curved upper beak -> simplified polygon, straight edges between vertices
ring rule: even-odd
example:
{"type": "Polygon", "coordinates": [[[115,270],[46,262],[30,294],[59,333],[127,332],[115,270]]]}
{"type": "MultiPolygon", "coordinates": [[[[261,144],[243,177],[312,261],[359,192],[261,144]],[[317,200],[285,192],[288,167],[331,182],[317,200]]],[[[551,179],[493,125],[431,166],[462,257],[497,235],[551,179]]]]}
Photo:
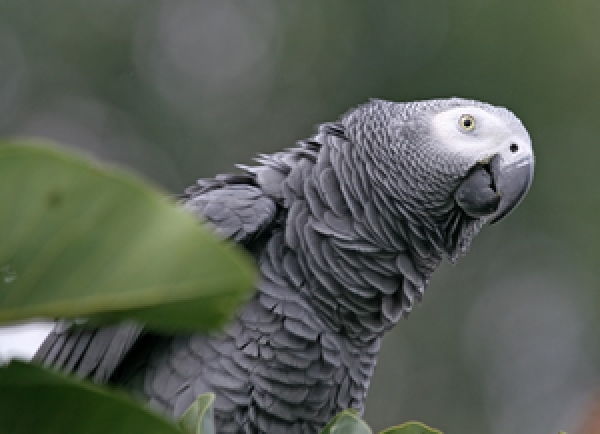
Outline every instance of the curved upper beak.
{"type": "Polygon", "coordinates": [[[507,164],[502,161],[502,157],[497,153],[490,161],[489,165],[491,174],[495,185],[496,192],[501,197],[497,208],[491,219],[490,223],[495,223],[499,221],[511,212],[521,201],[530,188],[533,179],[534,165],[533,157],[529,155],[519,160],[507,164]]]}
{"type": "Polygon", "coordinates": [[[455,201],[464,212],[473,218],[488,217],[491,223],[496,223],[511,212],[521,201],[529,189],[532,181],[534,162],[531,154],[516,161],[505,163],[499,153],[490,158],[478,163],[461,183],[454,194],[455,201]]]}

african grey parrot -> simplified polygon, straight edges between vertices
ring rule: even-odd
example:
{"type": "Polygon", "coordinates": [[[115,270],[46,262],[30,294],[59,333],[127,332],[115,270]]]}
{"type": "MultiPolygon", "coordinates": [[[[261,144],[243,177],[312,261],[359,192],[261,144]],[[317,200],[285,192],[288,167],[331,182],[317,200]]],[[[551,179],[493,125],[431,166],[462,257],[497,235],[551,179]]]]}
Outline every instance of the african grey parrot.
{"type": "Polygon", "coordinates": [[[173,417],[181,415],[198,395],[209,391],[216,393],[215,415],[218,433],[317,433],[336,412],[349,407],[362,411],[383,334],[411,311],[415,302],[420,300],[432,274],[444,257],[453,261],[465,253],[481,226],[500,220],[518,204],[531,185],[534,161],[530,138],[522,123],[508,110],[477,101],[455,98],[404,103],[373,100],[349,111],[336,122],[321,124],[316,135],[285,151],[258,157],[256,166],[239,166],[242,173],[200,180],[183,194],[182,205],[212,226],[221,235],[242,244],[255,258],[261,274],[256,293],[224,331],[214,334],[161,335],[144,331],[140,325],[128,323],[94,329],[59,326],[44,342],[33,360],[97,381],[117,385],[148,402],[150,406],[173,417]]]}

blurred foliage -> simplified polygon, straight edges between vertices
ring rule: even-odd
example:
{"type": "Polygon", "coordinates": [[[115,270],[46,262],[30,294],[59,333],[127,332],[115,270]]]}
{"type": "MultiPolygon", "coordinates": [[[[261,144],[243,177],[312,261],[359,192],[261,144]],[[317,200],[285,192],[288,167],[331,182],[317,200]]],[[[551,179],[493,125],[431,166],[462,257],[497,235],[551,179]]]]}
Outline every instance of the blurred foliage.
{"type": "Polygon", "coordinates": [[[185,412],[181,417],[179,423],[180,427],[187,433],[192,434],[215,434],[214,412],[213,405],[214,407],[215,395],[212,393],[207,393],[199,396],[185,412]]]}
{"type": "Polygon", "coordinates": [[[441,431],[434,429],[423,424],[418,422],[407,422],[407,423],[386,429],[380,432],[380,434],[442,434],[441,431]]]}
{"type": "Polygon", "coordinates": [[[337,414],[324,428],[320,434],[372,434],[371,430],[365,422],[360,419],[360,417],[355,410],[349,409],[350,410],[345,410],[337,414]]]}
{"type": "Polygon", "coordinates": [[[66,432],[80,434],[104,434],[108,432],[115,434],[215,434],[213,415],[214,394],[209,393],[200,395],[197,399],[183,415],[177,426],[124,394],[116,391],[39,367],[33,364],[13,361],[8,365],[0,368],[0,427],[3,433],[20,434],[62,434],[66,432]]]}
{"type": "Polygon", "coordinates": [[[279,150],[311,134],[316,123],[332,120],[352,106],[372,97],[403,101],[456,95],[476,98],[509,107],[521,117],[531,133],[537,156],[536,178],[527,200],[505,221],[482,232],[470,253],[455,267],[446,267],[435,275],[423,305],[387,336],[369,396],[366,417],[378,429],[409,417],[426,420],[448,432],[545,434],[567,428],[573,434],[597,403],[600,351],[596,337],[598,319],[593,312],[599,301],[600,183],[596,180],[600,130],[598,103],[600,95],[600,3],[592,0],[525,2],[514,0],[384,0],[373,2],[350,0],[279,2],[132,0],[4,0],[0,2],[0,135],[40,135],[82,147],[105,159],[134,168],[175,193],[198,177],[230,170],[234,162],[246,163],[255,153],[279,150]]]}
{"type": "Polygon", "coordinates": [[[184,434],[177,427],[150,410],[141,406],[125,395],[30,364],[13,361],[7,366],[0,368],[0,427],[3,433],[18,434],[62,434],[66,432],[81,434],[104,434],[108,432],[115,434],[131,434],[135,433],[154,434],[184,434]]]}
{"type": "Polygon", "coordinates": [[[212,329],[225,323],[240,304],[248,299],[254,280],[254,272],[249,259],[199,225],[196,218],[135,178],[118,171],[102,168],[49,146],[0,142],[0,199],[12,205],[0,208],[0,291],[0,322],[12,322],[35,318],[85,318],[91,321],[117,321],[132,319],[142,322],[149,328],[189,330],[212,329]]]}
{"type": "MultiPolygon", "coordinates": [[[[372,431],[367,424],[363,421],[355,410],[349,409],[338,413],[326,426],[320,434],[372,434],[372,431]]],[[[406,423],[385,429],[378,434],[443,434],[439,431],[429,427],[419,422],[406,422],[406,423]]]]}

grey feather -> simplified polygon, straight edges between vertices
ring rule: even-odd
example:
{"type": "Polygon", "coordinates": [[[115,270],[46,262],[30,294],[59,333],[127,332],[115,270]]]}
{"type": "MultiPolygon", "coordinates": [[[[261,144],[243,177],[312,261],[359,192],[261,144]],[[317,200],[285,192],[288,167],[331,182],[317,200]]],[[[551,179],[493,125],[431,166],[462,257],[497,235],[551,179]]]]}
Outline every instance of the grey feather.
{"type": "Polygon", "coordinates": [[[210,391],[216,393],[215,418],[219,433],[317,433],[336,412],[348,407],[362,411],[384,332],[390,329],[420,301],[430,276],[445,256],[453,260],[465,251],[486,220],[468,217],[454,201],[454,192],[476,161],[456,152],[446,154],[431,131],[431,116],[458,107],[475,107],[495,115],[521,136],[525,129],[508,111],[470,100],[451,99],[402,104],[374,100],[347,113],[336,123],[321,124],[316,135],[287,150],[258,157],[256,166],[237,165],[241,173],[199,180],[180,197],[182,206],[210,225],[221,236],[238,242],[255,257],[261,276],[257,292],[226,329],[218,333],[169,336],[154,335],[131,323],[95,329],[58,327],[41,346],[34,360],[99,381],[122,387],[172,418],[181,415],[199,394],[210,391]]]}

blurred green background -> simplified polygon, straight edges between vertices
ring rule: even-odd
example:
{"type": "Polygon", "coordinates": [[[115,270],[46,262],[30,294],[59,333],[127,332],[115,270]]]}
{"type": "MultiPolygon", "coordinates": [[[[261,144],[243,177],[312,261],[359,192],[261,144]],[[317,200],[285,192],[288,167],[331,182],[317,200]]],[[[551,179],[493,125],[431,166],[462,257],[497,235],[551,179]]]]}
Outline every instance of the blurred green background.
{"type": "Polygon", "coordinates": [[[469,255],[454,266],[445,266],[435,276],[422,305],[387,336],[367,404],[366,418],[376,429],[410,419],[420,419],[451,434],[510,433],[547,434],[564,429],[576,434],[599,402],[600,383],[599,302],[600,185],[597,166],[600,161],[600,2],[593,0],[527,2],[512,0],[283,1],[61,0],[0,0],[0,136],[47,136],[135,170],[171,192],[178,192],[197,178],[231,170],[233,163],[248,163],[257,152],[272,152],[310,135],[319,122],[334,120],[350,107],[373,97],[401,101],[452,96],[471,97],[510,107],[530,130],[537,156],[536,178],[528,198],[509,219],[482,232],[469,255]]]}

